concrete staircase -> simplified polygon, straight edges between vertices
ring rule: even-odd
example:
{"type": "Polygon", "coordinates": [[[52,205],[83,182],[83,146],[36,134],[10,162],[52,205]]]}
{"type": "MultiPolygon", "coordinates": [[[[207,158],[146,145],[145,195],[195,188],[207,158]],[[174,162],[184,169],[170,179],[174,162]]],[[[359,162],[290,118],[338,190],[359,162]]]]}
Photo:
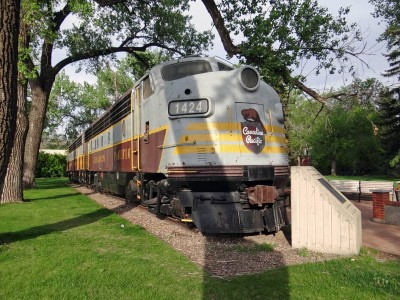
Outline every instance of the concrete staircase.
{"type": "Polygon", "coordinates": [[[335,188],[314,168],[310,166],[296,166],[291,168],[291,202],[292,246],[295,248],[306,248],[310,250],[327,253],[333,253],[345,255],[349,255],[358,254],[362,245],[361,212],[340,192],[335,188]]]}

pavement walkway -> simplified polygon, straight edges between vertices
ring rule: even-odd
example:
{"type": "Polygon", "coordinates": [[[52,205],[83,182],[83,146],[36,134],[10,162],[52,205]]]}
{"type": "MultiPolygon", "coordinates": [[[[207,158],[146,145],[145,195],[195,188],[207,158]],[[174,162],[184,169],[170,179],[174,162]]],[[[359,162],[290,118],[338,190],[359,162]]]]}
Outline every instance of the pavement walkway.
{"type": "Polygon", "coordinates": [[[354,201],[351,202],[361,211],[362,219],[362,241],[363,245],[372,248],[380,250],[380,251],[396,255],[400,257],[400,226],[386,224],[382,224],[378,223],[372,221],[373,217],[372,208],[372,201],[362,201],[360,202],[354,201]]]}

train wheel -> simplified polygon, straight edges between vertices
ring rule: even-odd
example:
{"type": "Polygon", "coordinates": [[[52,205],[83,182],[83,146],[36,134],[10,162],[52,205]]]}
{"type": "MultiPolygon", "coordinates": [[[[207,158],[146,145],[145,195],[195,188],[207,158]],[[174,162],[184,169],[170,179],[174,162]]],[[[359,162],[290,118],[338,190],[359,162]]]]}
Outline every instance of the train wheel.
{"type": "Polygon", "coordinates": [[[96,184],[95,182],[95,192],[100,193],[102,192],[101,186],[101,182],[97,182],[96,184]]]}
{"type": "Polygon", "coordinates": [[[138,191],[137,190],[135,182],[132,180],[130,180],[126,186],[125,189],[125,200],[127,205],[134,203],[136,200],[137,202],[137,192],[134,191],[138,191]]]}

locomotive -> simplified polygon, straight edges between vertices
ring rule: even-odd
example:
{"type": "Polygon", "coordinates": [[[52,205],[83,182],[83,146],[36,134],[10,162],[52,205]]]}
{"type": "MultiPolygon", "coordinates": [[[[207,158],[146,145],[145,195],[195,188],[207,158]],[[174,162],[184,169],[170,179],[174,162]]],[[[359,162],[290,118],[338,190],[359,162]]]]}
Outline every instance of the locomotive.
{"type": "Polygon", "coordinates": [[[105,191],[125,197],[127,203],[135,203],[143,205],[159,216],[170,216],[195,225],[202,233],[244,233],[275,232],[288,223],[286,208],[290,201],[284,190],[289,178],[289,168],[282,107],[279,97],[272,87],[262,81],[256,69],[247,65],[235,68],[221,59],[209,57],[189,57],[166,62],[151,68],[143,77],[70,145],[67,158],[67,170],[71,180],[89,185],[99,191],[105,191]]]}

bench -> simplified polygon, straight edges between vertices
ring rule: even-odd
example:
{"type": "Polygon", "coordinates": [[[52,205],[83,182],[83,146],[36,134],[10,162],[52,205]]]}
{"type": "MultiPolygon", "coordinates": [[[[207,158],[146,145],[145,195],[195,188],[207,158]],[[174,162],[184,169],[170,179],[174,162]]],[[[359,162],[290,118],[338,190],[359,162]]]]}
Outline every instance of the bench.
{"type": "Polygon", "coordinates": [[[372,200],[372,191],[380,189],[381,190],[390,190],[393,195],[393,182],[389,181],[369,181],[347,180],[329,180],[329,183],[346,196],[348,199],[361,201],[361,199],[366,200],[372,200]]]}

